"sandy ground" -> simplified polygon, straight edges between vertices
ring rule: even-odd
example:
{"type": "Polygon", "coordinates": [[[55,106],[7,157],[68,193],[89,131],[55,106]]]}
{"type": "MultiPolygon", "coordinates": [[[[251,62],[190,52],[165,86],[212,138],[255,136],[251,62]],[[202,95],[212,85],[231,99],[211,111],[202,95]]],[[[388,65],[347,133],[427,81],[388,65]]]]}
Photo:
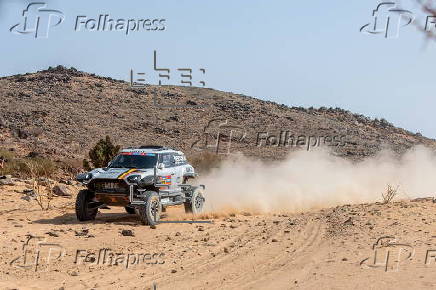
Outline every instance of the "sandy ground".
{"type": "MultiPolygon", "coordinates": [[[[348,205],[303,213],[252,214],[247,212],[235,214],[229,213],[216,215],[212,224],[160,224],[154,229],[140,224],[136,216],[127,214],[121,207],[101,211],[95,221],[80,223],[75,219],[74,198],[57,197],[52,203],[52,209],[43,212],[35,202],[22,200],[24,184],[0,187],[0,289],[154,289],[247,289],[419,289],[436,287],[436,204],[432,200],[400,201],[385,205],[381,204],[348,205]],[[121,230],[131,230],[135,236],[122,236],[121,230]]],[[[166,220],[173,220],[177,217],[187,220],[190,216],[182,216],[180,207],[168,210],[166,220]]]]}

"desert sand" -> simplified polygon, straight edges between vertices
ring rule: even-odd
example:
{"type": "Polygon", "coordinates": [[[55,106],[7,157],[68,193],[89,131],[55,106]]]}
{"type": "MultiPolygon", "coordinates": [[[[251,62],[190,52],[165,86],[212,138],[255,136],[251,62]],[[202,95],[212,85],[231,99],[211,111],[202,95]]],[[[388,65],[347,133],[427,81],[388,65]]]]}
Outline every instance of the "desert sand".
{"type": "MultiPolygon", "coordinates": [[[[68,186],[73,194],[72,198],[54,197],[49,210],[41,210],[35,201],[27,201],[22,198],[26,184],[18,182],[15,186],[0,186],[0,230],[1,234],[0,265],[0,289],[351,289],[422,289],[435,287],[436,258],[436,206],[432,198],[412,200],[399,200],[388,204],[374,203],[347,205],[302,212],[275,212],[265,213],[229,211],[200,215],[197,219],[213,223],[162,223],[153,228],[141,225],[136,215],[129,215],[121,208],[100,211],[95,221],[79,222],[75,218],[74,203],[79,186],[68,186]]],[[[181,208],[170,208],[162,221],[189,220],[193,217],[185,215],[181,208]]]]}

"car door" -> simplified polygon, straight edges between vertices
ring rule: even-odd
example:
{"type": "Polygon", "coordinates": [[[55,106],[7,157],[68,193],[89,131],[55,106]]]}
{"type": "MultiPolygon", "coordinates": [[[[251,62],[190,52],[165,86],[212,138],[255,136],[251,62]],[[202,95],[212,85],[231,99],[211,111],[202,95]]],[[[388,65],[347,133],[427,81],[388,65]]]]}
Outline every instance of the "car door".
{"type": "Polygon", "coordinates": [[[175,170],[174,163],[172,160],[174,160],[170,153],[163,153],[160,157],[160,161],[164,166],[164,168],[160,169],[157,170],[157,175],[159,179],[159,183],[168,186],[162,187],[161,191],[175,191],[177,187],[176,184],[175,170]]]}
{"type": "Polygon", "coordinates": [[[170,153],[169,161],[172,169],[172,179],[173,190],[177,191],[181,191],[181,187],[179,185],[183,183],[183,175],[180,159],[176,157],[179,155],[176,153],[170,153]]]}
{"type": "Polygon", "coordinates": [[[179,186],[179,184],[183,184],[184,166],[186,163],[186,159],[184,155],[179,153],[175,153],[171,154],[173,155],[175,166],[175,171],[176,181],[175,181],[179,186]]]}

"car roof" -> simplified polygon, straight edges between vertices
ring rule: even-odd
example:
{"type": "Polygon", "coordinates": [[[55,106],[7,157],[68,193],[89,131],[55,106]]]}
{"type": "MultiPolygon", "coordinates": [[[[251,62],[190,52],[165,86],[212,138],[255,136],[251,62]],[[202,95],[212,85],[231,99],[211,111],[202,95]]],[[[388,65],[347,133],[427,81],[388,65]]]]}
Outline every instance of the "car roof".
{"type": "Polygon", "coordinates": [[[128,148],[122,149],[120,152],[124,153],[129,152],[151,153],[176,153],[183,154],[183,152],[169,148],[158,148],[160,149],[154,148],[148,148],[134,147],[130,147],[128,148]]]}

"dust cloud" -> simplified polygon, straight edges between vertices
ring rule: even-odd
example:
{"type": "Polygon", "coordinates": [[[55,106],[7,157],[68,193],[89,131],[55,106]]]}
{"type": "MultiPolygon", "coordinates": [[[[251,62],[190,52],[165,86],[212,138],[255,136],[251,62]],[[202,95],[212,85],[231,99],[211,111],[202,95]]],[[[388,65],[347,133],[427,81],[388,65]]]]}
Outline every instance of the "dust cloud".
{"type": "Polygon", "coordinates": [[[206,185],[206,211],[216,212],[229,209],[265,212],[298,211],[345,204],[382,201],[382,193],[385,192],[388,184],[398,189],[397,199],[434,196],[436,192],[436,154],[429,149],[420,146],[411,149],[400,157],[395,157],[390,151],[382,151],[376,156],[360,162],[354,162],[335,156],[324,150],[310,151],[300,151],[291,153],[286,160],[272,164],[249,159],[242,156],[233,157],[223,163],[220,167],[213,170],[207,175],[200,178],[200,182],[206,185]]]}

